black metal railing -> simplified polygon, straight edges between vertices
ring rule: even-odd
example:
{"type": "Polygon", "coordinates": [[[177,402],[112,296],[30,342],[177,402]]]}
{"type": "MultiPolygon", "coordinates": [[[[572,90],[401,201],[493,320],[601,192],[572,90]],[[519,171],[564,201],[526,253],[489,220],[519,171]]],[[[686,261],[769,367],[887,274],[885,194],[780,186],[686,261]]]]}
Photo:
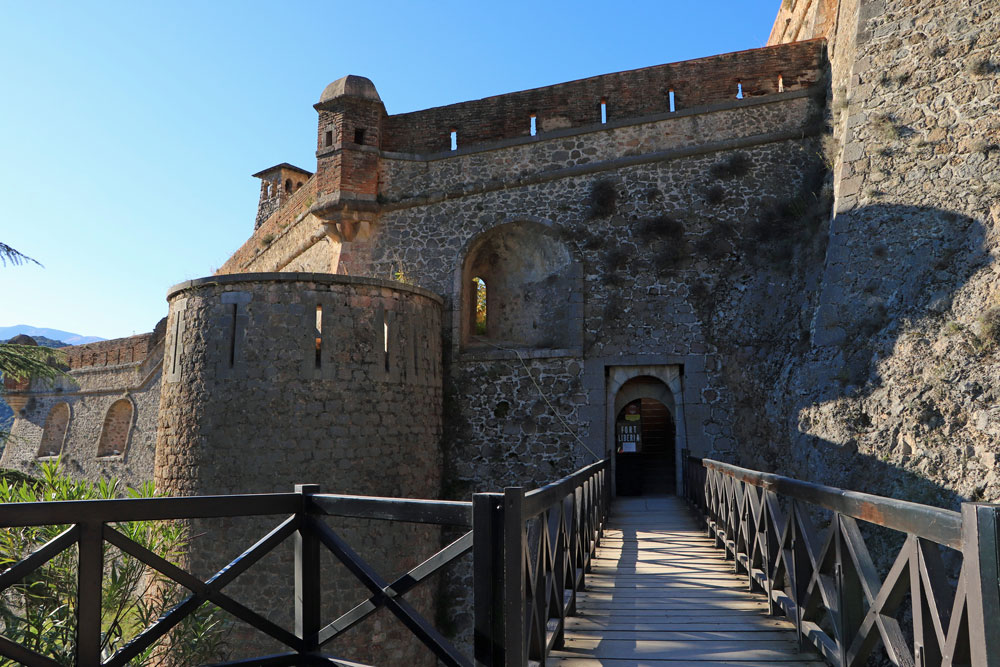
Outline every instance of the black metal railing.
{"type": "MultiPolygon", "coordinates": [[[[820,485],[709,460],[688,459],[685,475],[687,499],[705,510],[709,533],[733,561],[735,570],[747,574],[750,588],[765,593],[771,613],[782,613],[795,623],[800,639],[810,641],[831,664],[843,667],[865,664],[880,642],[887,658],[896,665],[968,665],[994,667],[1000,665],[1000,564],[1000,505],[964,503],[960,512],[820,485]],[[881,576],[862,533],[886,529],[903,539],[890,568],[881,576]],[[961,558],[961,567],[955,580],[945,562],[961,558]],[[817,528],[814,517],[829,524],[817,528]],[[883,529],[862,529],[866,523],[883,529]]],[[[889,541],[881,540],[879,549],[884,551],[889,541]]]]}
{"type": "MultiPolygon", "coordinates": [[[[210,602],[291,649],[284,653],[222,664],[271,665],[346,664],[322,652],[323,646],[380,608],[388,608],[444,665],[469,666],[473,662],[459,652],[402,597],[405,593],[473,549],[473,534],[471,530],[402,576],[388,583],[323,520],[323,515],[472,527],[472,503],[320,494],[316,485],[298,485],[294,493],[194,497],[18,503],[0,505],[0,528],[69,524],[62,534],[0,574],[0,592],[21,581],[67,548],[78,547],[78,572],[75,664],[86,667],[120,667],[147,650],[205,602],[210,602]],[[205,582],[135,542],[111,525],[117,522],[263,516],[288,515],[276,527],[205,582]],[[190,595],[110,656],[102,658],[101,604],[105,541],[191,591],[190,595]],[[287,539],[294,539],[294,631],[287,630],[227,595],[222,589],[287,539]],[[324,626],[320,612],[320,548],[327,548],[372,595],[343,615],[324,626]]],[[[0,654],[30,667],[56,667],[54,660],[0,636],[0,654]]]]}
{"type": "Polygon", "coordinates": [[[565,617],[575,612],[576,593],[584,587],[584,574],[590,569],[591,559],[600,541],[610,505],[610,460],[604,460],[588,466],[561,480],[528,492],[520,487],[507,487],[503,493],[474,494],[475,557],[475,652],[477,663],[491,667],[518,667],[532,663],[544,665],[548,652],[562,645],[565,617]]]}

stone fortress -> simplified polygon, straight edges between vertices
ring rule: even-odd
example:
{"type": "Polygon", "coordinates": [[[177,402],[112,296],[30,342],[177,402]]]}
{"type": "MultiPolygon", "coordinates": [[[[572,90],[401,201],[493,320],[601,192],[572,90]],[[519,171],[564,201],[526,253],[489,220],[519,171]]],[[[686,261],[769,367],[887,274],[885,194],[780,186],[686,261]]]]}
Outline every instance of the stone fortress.
{"type": "MultiPolygon", "coordinates": [[[[993,0],[783,0],[765,48],[622,72],[405,114],[388,115],[371,80],[349,75],[327,86],[319,99],[315,173],[284,163],[263,171],[254,232],[215,275],[171,288],[168,317],[151,334],[68,348],[69,374],[55,385],[7,387],[17,417],[1,465],[29,469],[37,460],[58,457],[73,475],[155,481],[161,491],[176,494],[288,491],[294,483],[315,482],[326,492],[465,499],[474,491],[543,484],[606,454],[613,457],[619,491],[675,491],[683,454],[733,460],[751,467],[942,506],[965,499],[1000,500],[1000,304],[997,226],[1000,220],[1000,9],[993,0]],[[643,425],[641,455],[624,449],[620,426],[634,412],[643,425]]],[[[470,621],[458,604],[451,613],[459,633],[470,621]]]]}

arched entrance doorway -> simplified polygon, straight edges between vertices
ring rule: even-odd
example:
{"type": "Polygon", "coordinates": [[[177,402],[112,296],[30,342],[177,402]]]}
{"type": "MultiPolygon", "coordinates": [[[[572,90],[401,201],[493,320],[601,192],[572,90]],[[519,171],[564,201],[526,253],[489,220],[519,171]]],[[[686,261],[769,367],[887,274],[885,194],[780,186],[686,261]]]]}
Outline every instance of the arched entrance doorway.
{"type": "Polygon", "coordinates": [[[663,381],[655,377],[642,375],[629,379],[620,386],[614,397],[614,429],[615,485],[617,495],[671,495],[676,493],[677,466],[675,396],[663,381]]]}

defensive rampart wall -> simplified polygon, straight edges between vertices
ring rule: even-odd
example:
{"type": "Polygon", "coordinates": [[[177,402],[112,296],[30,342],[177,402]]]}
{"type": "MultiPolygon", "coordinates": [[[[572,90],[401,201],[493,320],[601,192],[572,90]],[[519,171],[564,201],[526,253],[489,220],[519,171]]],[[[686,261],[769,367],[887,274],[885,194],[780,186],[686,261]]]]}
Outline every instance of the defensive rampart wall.
{"type": "MultiPolygon", "coordinates": [[[[441,480],[441,301],[424,289],[386,281],[319,274],[280,273],[226,276],[190,281],[170,289],[156,469],[157,488],[172,495],[291,491],[296,483],[316,483],[324,492],[419,498],[439,497],[441,480]]],[[[387,577],[416,566],[422,554],[416,545],[438,545],[437,528],[341,521],[334,528],[387,577]]],[[[204,521],[193,527],[192,568],[206,576],[260,537],[270,526],[259,522],[240,524],[204,521]]],[[[372,664],[420,664],[426,653],[400,625],[375,619],[348,634],[349,654],[372,664]]],[[[282,603],[288,585],[263,573],[230,593],[288,627],[291,605],[282,603]]],[[[366,597],[363,589],[331,565],[324,574],[325,618],[332,619],[366,597]]],[[[286,549],[269,556],[261,572],[292,572],[291,551],[286,549]]],[[[413,601],[433,618],[433,598],[426,590],[413,601]]]]}

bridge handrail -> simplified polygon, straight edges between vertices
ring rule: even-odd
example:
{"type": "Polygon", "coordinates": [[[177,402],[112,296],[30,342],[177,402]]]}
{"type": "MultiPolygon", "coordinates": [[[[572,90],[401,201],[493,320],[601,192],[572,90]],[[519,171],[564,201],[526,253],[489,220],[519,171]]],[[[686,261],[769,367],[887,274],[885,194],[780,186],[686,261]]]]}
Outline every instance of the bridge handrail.
{"type": "MultiPolygon", "coordinates": [[[[401,596],[474,549],[471,530],[394,581],[386,581],[321,519],[328,516],[472,527],[472,502],[320,494],[316,485],[297,485],[294,493],[23,502],[0,504],[0,528],[67,524],[66,531],[0,573],[0,590],[16,586],[62,551],[77,546],[79,553],[77,572],[79,583],[75,651],[77,664],[113,667],[126,664],[165,635],[175,625],[205,602],[216,604],[249,625],[284,644],[292,652],[270,657],[268,664],[302,664],[302,660],[323,660],[322,647],[379,609],[388,608],[446,665],[471,667],[473,661],[460,653],[401,596]],[[116,528],[116,524],[134,521],[179,520],[276,515],[276,527],[205,582],[147,549],[116,528]],[[106,542],[192,592],[187,598],[102,661],[101,603],[106,542]],[[286,540],[295,542],[295,630],[290,632],[226,595],[221,589],[286,540]],[[325,546],[372,594],[370,598],[326,625],[320,624],[320,553],[325,546]]],[[[0,655],[27,665],[50,665],[55,663],[37,652],[0,636],[0,655]]],[[[250,664],[241,660],[231,664],[250,664]]]]}
{"type": "Polygon", "coordinates": [[[716,461],[685,457],[685,496],[705,515],[709,534],[733,561],[734,572],[747,574],[749,588],[765,594],[770,613],[782,612],[794,622],[801,641],[810,641],[831,664],[844,667],[863,664],[880,641],[889,660],[898,665],[970,665],[1000,667],[1000,504],[963,503],[961,513],[910,502],[806,482],[716,461]],[[889,571],[880,573],[869,551],[859,521],[906,534],[889,571]],[[960,573],[950,572],[938,545],[959,551],[963,560],[960,573]],[[812,522],[817,513],[807,506],[830,511],[829,521],[818,529],[812,522]],[[905,631],[899,619],[903,610],[912,618],[912,632],[905,631]],[[905,609],[901,606],[908,592],[910,601],[905,609]]]}
{"type": "MultiPolygon", "coordinates": [[[[475,494],[472,502],[325,494],[315,485],[296,485],[295,493],[279,493],[15,503],[0,505],[0,528],[68,524],[64,532],[0,574],[0,589],[18,584],[53,557],[74,545],[79,549],[78,576],[80,581],[76,646],[77,663],[112,667],[128,663],[204,602],[212,602],[285,645],[293,652],[269,657],[269,664],[299,664],[299,660],[323,660],[322,647],[381,607],[389,608],[445,665],[471,667],[472,663],[401,598],[405,593],[473,550],[477,659],[484,665],[524,665],[529,655],[543,663],[546,652],[562,640],[562,620],[573,611],[576,596],[602,533],[610,501],[610,460],[602,460],[533,491],[513,486],[500,493],[475,494]],[[119,522],[261,516],[277,515],[278,525],[206,583],[139,545],[113,527],[119,522]],[[101,589],[105,542],[112,545],[193,592],[189,597],[102,662],[101,589]],[[472,529],[393,582],[383,580],[337,533],[323,522],[324,515],[453,526],[472,529]],[[295,541],[295,630],[288,631],[227,596],[221,589],[286,540],[295,541]],[[326,626],[320,623],[319,575],[320,553],[325,546],[373,595],[326,626]],[[562,591],[558,596],[538,595],[538,581],[552,581],[562,591]]],[[[0,654],[28,665],[49,665],[47,658],[0,636],[0,654]]]]}
{"type": "Polygon", "coordinates": [[[790,498],[795,498],[851,517],[930,540],[960,551],[963,544],[961,513],[954,511],[886,497],[808,482],[771,473],[756,471],[709,459],[703,459],[704,468],[716,470],[733,478],[790,498]]]}
{"type": "Polygon", "coordinates": [[[477,663],[489,667],[522,667],[528,664],[543,665],[550,650],[562,644],[565,617],[575,612],[576,593],[583,588],[584,578],[602,535],[610,503],[610,460],[606,459],[587,466],[560,480],[528,492],[520,487],[506,487],[503,493],[474,494],[474,542],[475,656],[477,663]]]}
{"type": "Polygon", "coordinates": [[[579,487],[598,471],[606,467],[608,463],[605,459],[584,467],[573,473],[539,488],[524,493],[524,503],[523,512],[526,519],[536,516],[557,502],[571,491],[579,487]]]}

